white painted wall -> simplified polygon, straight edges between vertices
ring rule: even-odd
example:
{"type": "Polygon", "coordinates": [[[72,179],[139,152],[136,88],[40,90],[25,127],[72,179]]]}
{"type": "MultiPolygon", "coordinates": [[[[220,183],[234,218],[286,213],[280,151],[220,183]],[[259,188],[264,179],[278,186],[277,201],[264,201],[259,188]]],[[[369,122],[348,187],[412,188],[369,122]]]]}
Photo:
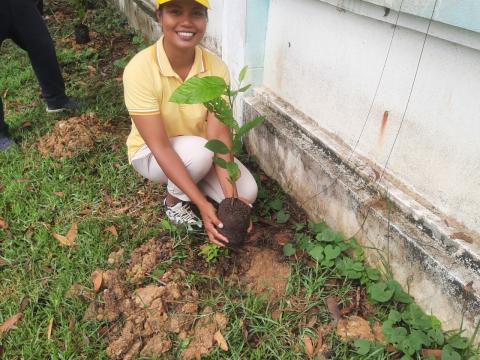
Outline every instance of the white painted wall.
{"type": "MultiPolygon", "coordinates": [[[[271,0],[267,33],[264,76],[264,85],[349,145],[354,146],[364,122],[377,85],[393,30],[392,24],[348,12],[319,0],[271,0]]],[[[386,170],[427,200],[441,211],[460,221],[473,230],[480,231],[480,51],[435,37],[428,37],[409,107],[386,170]]],[[[357,150],[381,167],[385,165],[398,130],[413,80],[424,37],[424,32],[399,26],[396,31],[388,61],[375,103],[357,150]],[[380,129],[384,111],[390,111],[383,135],[380,129]]],[[[457,37],[463,37],[473,44],[480,40],[480,34],[454,28],[457,37]]],[[[435,32],[447,34],[451,31],[448,25],[434,23],[435,32]]],[[[429,21],[418,18],[414,28],[426,30],[429,21]]],[[[401,17],[399,23],[412,20],[401,17]]]]}

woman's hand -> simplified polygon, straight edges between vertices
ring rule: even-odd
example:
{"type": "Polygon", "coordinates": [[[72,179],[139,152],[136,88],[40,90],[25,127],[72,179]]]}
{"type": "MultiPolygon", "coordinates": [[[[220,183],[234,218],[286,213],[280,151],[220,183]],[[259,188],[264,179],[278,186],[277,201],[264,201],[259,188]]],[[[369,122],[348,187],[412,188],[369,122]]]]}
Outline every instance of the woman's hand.
{"type": "Polygon", "coordinates": [[[200,212],[203,222],[204,226],[210,241],[215,244],[221,247],[225,247],[225,244],[229,242],[227,238],[223,235],[218,232],[217,227],[222,229],[223,225],[218,218],[214,206],[208,202],[199,207],[200,212]]]}

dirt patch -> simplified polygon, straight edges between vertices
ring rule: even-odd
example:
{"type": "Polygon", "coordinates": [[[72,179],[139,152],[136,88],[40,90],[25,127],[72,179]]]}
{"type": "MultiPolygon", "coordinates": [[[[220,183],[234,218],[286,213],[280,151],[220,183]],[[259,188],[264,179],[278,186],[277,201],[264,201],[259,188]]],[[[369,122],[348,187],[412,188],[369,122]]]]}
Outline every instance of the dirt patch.
{"type": "Polygon", "coordinates": [[[73,117],[66,120],[61,120],[57,122],[52,130],[38,141],[37,146],[38,150],[44,155],[56,158],[69,158],[83,151],[90,149],[94,145],[96,141],[106,136],[111,130],[111,126],[107,124],[103,124],[99,122],[94,113],[84,114],[79,117],[73,117]]]}
{"type": "Polygon", "coordinates": [[[290,272],[289,265],[280,259],[278,253],[273,250],[266,248],[263,249],[254,247],[248,247],[243,255],[245,261],[250,263],[248,270],[244,275],[240,277],[241,281],[254,293],[260,295],[266,295],[270,299],[275,299],[280,297],[284,294],[290,272]]]}
{"type": "Polygon", "coordinates": [[[170,239],[165,237],[160,239],[152,239],[134,251],[131,256],[126,269],[96,270],[92,278],[94,290],[99,291],[97,300],[90,303],[84,315],[84,320],[107,321],[112,324],[105,332],[108,344],[107,353],[110,359],[135,359],[141,357],[160,357],[172,348],[172,336],[182,340],[189,338],[189,344],[181,355],[181,359],[196,359],[203,355],[209,354],[216,345],[227,351],[228,347],[222,334],[229,322],[224,314],[215,311],[210,307],[200,308],[198,292],[185,285],[186,273],[182,270],[173,268],[163,274],[161,278],[147,285],[143,285],[152,271],[161,263],[172,256],[172,244],[170,239]]]}

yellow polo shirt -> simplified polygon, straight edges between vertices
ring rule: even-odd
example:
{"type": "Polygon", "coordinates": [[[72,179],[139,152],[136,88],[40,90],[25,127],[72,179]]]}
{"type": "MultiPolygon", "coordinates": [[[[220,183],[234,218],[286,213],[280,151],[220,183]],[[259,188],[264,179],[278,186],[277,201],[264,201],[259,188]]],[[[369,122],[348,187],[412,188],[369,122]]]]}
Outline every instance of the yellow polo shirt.
{"type": "MultiPolygon", "coordinates": [[[[130,115],[161,115],[168,137],[172,137],[184,135],[193,135],[206,138],[206,130],[207,110],[203,104],[195,104],[191,105],[171,103],[169,100],[172,94],[183,81],[173,69],[164,50],[163,37],[153,45],[141,51],[133,57],[125,69],[123,74],[124,94],[126,106],[130,115]]],[[[187,79],[193,76],[220,76],[229,84],[229,74],[227,66],[220,58],[208,51],[197,46],[195,50],[195,59],[187,79]]],[[[135,154],[145,143],[132,120],[132,128],[127,140],[129,162],[135,154]]]]}

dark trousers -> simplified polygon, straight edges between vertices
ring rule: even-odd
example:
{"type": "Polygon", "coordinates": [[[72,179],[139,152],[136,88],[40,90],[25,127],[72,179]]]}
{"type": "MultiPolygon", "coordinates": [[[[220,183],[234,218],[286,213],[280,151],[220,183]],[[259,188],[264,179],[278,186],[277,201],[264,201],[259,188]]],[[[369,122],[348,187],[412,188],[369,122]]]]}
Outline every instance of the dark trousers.
{"type": "MultiPolygon", "coordinates": [[[[43,4],[42,0],[0,0],[0,43],[7,38],[12,39],[16,44],[27,52],[32,66],[41,88],[43,98],[49,106],[57,107],[63,105],[68,99],[65,94],[65,87],[63,79],[56,56],[53,41],[44,22],[40,12],[43,8],[43,4]]],[[[6,132],[7,127],[4,121],[3,106],[0,95],[0,131],[6,132]]]]}

